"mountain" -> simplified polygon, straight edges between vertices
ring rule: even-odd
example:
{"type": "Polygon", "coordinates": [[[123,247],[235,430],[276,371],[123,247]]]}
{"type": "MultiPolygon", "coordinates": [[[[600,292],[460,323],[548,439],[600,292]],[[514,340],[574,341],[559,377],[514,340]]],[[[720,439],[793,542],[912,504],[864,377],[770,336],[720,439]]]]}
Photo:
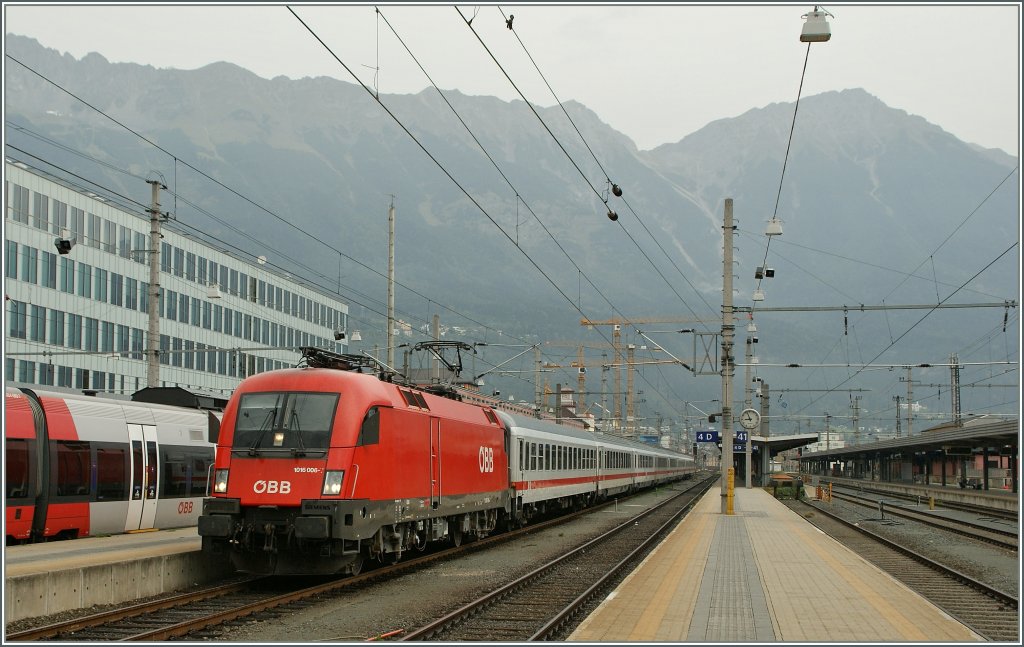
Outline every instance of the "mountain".
{"type": "MultiPolygon", "coordinates": [[[[799,363],[940,361],[996,326],[1001,310],[938,311],[917,325],[924,311],[854,312],[859,304],[988,303],[1019,298],[1019,247],[981,272],[1020,236],[1017,159],[966,143],[919,117],[891,107],[859,88],[802,98],[787,159],[794,103],[777,103],[711,123],[680,141],[644,152],[577,101],[550,108],[431,89],[416,94],[371,96],[364,88],[330,78],[264,79],[232,64],[218,63],[190,71],[111,63],[95,52],[79,60],[19,36],[7,35],[5,80],[7,156],[26,151],[47,163],[145,204],[150,188],[137,178],[158,171],[178,198],[171,207],[179,226],[222,240],[332,291],[341,287],[356,319],[383,329],[388,204],[396,205],[397,308],[400,317],[421,326],[435,314],[480,341],[575,340],[598,344],[609,338],[579,327],[580,311],[597,320],[618,317],[700,318],[711,331],[720,328],[723,200],[733,197],[737,222],[735,300],[740,306],[851,306],[846,327],[842,313],[759,314],[761,362],[799,363]],[[777,275],[760,283],[767,300],[753,303],[754,269],[765,262],[765,223],[775,215],[784,222],[784,235],[769,239],[767,262],[777,275]],[[621,198],[610,194],[611,182],[622,188],[621,198]],[[41,76],[92,105],[69,96],[41,76]]],[[[644,377],[693,399],[717,397],[713,378],[669,377],[659,368],[646,370],[644,377]]],[[[677,356],[692,356],[691,341],[658,337],[677,356]]],[[[529,399],[528,389],[513,380],[514,392],[529,399]]]]}

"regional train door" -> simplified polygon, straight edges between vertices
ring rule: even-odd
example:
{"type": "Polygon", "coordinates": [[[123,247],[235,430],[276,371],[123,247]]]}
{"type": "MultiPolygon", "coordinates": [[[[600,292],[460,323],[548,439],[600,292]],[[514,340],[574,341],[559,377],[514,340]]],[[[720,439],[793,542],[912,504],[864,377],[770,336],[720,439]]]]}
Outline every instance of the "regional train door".
{"type": "Polygon", "coordinates": [[[128,513],[125,526],[125,531],[153,528],[156,516],[157,488],[159,475],[157,457],[156,425],[128,424],[131,458],[128,513]]]}
{"type": "Polygon", "coordinates": [[[431,484],[430,489],[431,505],[431,509],[437,509],[440,504],[440,482],[441,474],[440,463],[441,459],[440,436],[440,419],[435,417],[430,417],[430,449],[431,461],[430,472],[431,484]]]}

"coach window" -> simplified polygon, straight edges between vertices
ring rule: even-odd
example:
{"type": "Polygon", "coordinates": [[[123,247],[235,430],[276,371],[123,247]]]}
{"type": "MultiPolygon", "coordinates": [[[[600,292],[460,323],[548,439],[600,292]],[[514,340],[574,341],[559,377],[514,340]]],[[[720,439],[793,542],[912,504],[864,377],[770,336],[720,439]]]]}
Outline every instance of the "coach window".
{"type": "Polygon", "coordinates": [[[127,471],[128,459],[126,446],[96,447],[97,484],[96,501],[123,501],[128,499],[128,492],[127,471]]]}
{"type": "Polygon", "coordinates": [[[379,414],[378,407],[371,407],[367,412],[362,423],[358,440],[357,445],[362,446],[376,444],[379,442],[379,414]]]}
{"type": "Polygon", "coordinates": [[[90,451],[88,442],[70,441],[60,441],[56,443],[57,457],[56,474],[57,492],[58,496],[80,496],[89,495],[88,486],[90,478],[90,451]]]}

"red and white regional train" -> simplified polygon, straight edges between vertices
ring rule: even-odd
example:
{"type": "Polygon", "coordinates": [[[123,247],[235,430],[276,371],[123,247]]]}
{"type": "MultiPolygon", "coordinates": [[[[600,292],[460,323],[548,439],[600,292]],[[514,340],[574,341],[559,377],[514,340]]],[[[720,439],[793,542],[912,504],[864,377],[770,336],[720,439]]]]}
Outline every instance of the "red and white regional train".
{"type": "Polygon", "coordinates": [[[446,540],[458,546],[464,538],[483,537],[498,529],[521,525],[539,513],[585,506],[612,495],[690,476],[696,470],[691,457],[661,448],[519,416],[402,384],[361,372],[360,357],[302,349],[309,366],[262,373],[243,380],[225,408],[217,450],[212,497],[206,499],[198,524],[205,552],[229,557],[239,571],[282,574],[359,573],[365,561],[396,562],[406,550],[423,550],[429,542],[446,540]]]}
{"type": "Polygon", "coordinates": [[[146,530],[195,526],[208,488],[221,412],[122,400],[79,393],[36,390],[6,385],[5,454],[4,480],[6,509],[5,526],[6,545],[146,530]]]}

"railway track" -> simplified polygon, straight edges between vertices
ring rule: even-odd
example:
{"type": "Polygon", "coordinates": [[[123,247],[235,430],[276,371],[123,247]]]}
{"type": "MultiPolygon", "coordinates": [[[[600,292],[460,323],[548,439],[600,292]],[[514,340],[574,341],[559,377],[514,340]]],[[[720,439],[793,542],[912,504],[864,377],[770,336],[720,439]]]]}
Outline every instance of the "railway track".
{"type": "Polygon", "coordinates": [[[896,504],[889,500],[883,500],[842,491],[835,490],[831,493],[833,498],[868,508],[878,508],[883,516],[885,513],[907,519],[1012,550],[1017,551],[1019,546],[1019,539],[1017,531],[976,523],[966,520],[943,517],[910,508],[904,505],[896,504]]]}
{"type": "Polygon", "coordinates": [[[442,618],[400,637],[408,641],[498,641],[557,640],[570,626],[582,608],[620,580],[669,532],[700,497],[719,479],[716,475],[691,488],[516,580],[471,602],[442,618]]]}
{"type": "Polygon", "coordinates": [[[803,514],[811,523],[872,563],[881,568],[988,640],[1019,643],[1018,601],[1016,597],[987,585],[918,553],[851,523],[822,508],[803,502],[788,502],[798,513],[806,513],[810,508],[814,514],[803,514]]]}
{"type": "MultiPolygon", "coordinates": [[[[945,500],[940,497],[936,497],[936,505],[941,508],[952,510],[975,513],[983,517],[1010,522],[1015,525],[1020,517],[1016,511],[945,500]]],[[[859,484],[855,485],[843,482],[834,484],[834,489],[838,488],[862,494],[872,494],[893,499],[900,499],[906,501],[915,501],[920,504],[922,497],[908,494],[904,494],[863,486],[859,484]]]]}
{"type": "Polygon", "coordinates": [[[132,605],[80,618],[7,634],[7,641],[82,641],[105,640],[134,641],[159,641],[187,637],[191,639],[214,639],[219,632],[218,626],[246,618],[265,618],[288,605],[309,604],[321,597],[352,590],[423,567],[435,561],[445,560],[517,539],[523,536],[566,523],[580,516],[598,511],[618,503],[610,501],[581,511],[534,523],[520,529],[453,547],[426,552],[422,556],[365,571],[360,576],[337,578],[287,578],[263,577],[246,579],[202,590],[132,605]]]}

